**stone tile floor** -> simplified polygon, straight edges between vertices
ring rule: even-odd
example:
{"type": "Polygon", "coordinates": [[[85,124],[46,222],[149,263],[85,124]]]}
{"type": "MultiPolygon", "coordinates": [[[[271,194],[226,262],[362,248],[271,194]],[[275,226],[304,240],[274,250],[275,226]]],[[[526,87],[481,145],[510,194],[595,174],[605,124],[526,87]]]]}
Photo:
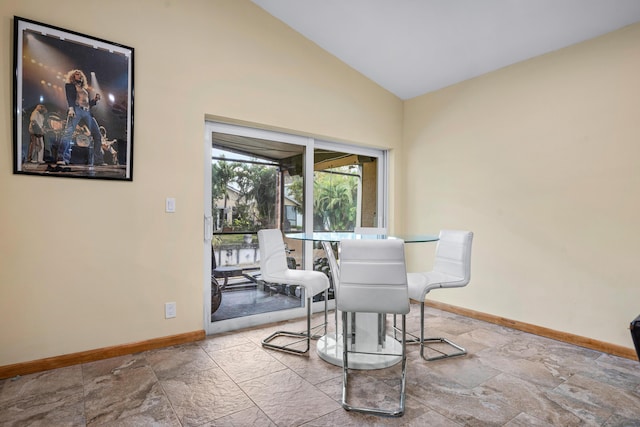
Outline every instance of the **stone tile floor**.
{"type": "MultiPolygon", "coordinates": [[[[428,308],[427,324],[431,331],[448,337],[467,348],[469,354],[463,357],[431,362],[422,361],[416,345],[409,345],[406,414],[400,418],[385,418],[344,411],[341,406],[341,368],[326,363],[317,356],[314,345],[307,358],[263,349],[259,341],[281,325],[272,325],[208,337],[204,341],[83,364],[0,381],[0,426],[394,426],[640,426],[640,363],[433,309],[428,308]]],[[[398,396],[396,376],[401,368],[397,365],[389,369],[355,372],[353,383],[356,403],[386,405],[398,396]]],[[[409,331],[419,331],[419,307],[414,305],[407,321],[409,331]]],[[[304,330],[303,320],[289,322],[286,326],[304,330]]]]}

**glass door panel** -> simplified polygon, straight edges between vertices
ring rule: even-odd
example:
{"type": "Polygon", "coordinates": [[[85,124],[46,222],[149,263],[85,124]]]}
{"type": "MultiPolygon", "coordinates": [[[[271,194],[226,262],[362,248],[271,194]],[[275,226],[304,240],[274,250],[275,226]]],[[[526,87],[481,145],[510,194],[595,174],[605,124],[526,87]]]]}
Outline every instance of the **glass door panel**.
{"type": "MultiPolygon", "coordinates": [[[[213,222],[211,322],[295,308],[303,307],[302,293],[299,287],[266,282],[259,275],[259,250],[256,231],[263,228],[278,228],[286,232],[302,229],[304,199],[301,185],[303,181],[302,173],[303,147],[255,138],[243,138],[233,135],[214,132],[212,138],[212,218],[213,222]]],[[[287,248],[289,268],[298,268],[301,263],[302,248],[287,248]]]]}
{"type": "MultiPolygon", "coordinates": [[[[378,225],[378,158],[374,156],[359,155],[348,151],[338,151],[328,148],[315,148],[314,153],[313,192],[313,231],[338,232],[353,231],[355,227],[362,226],[373,227],[378,225]]],[[[328,258],[322,245],[315,242],[313,252],[314,270],[325,272],[329,277],[331,284],[329,299],[334,299],[334,286],[328,258]]],[[[326,246],[332,249],[337,259],[337,243],[326,246]]]]}
{"type": "Polygon", "coordinates": [[[314,213],[313,217],[314,231],[353,231],[356,226],[378,227],[378,158],[374,156],[367,156],[324,149],[314,149],[314,213]]]}

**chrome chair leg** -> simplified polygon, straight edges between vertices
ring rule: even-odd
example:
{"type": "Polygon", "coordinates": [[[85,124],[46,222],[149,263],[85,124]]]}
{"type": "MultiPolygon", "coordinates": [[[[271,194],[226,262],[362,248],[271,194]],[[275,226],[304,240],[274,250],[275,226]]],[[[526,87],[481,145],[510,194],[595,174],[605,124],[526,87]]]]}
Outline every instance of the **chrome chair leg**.
{"type": "MultiPolygon", "coordinates": [[[[348,403],[349,398],[348,393],[349,367],[349,354],[354,353],[360,353],[356,350],[349,350],[351,347],[348,336],[347,312],[343,312],[343,373],[342,404],[343,408],[349,411],[361,412],[368,414],[395,417],[399,417],[403,415],[405,411],[406,389],[406,368],[407,364],[406,347],[406,316],[402,314],[402,325],[401,342],[402,346],[401,357],[401,364],[400,393],[398,407],[394,409],[386,410],[387,409],[364,407],[354,406],[348,403]]],[[[376,355],[393,355],[398,356],[398,354],[392,353],[376,353],[376,355]]]]}
{"type": "Polygon", "coordinates": [[[315,334],[311,336],[311,339],[318,339],[326,335],[327,334],[328,320],[328,289],[327,289],[323,292],[324,302],[324,322],[310,329],[317,329],[321,327],[325,327],[323,333],[319,334],[315,334]]]}
{"type": "Polygon", "coordinates": [[[306,354],[310,348],[310,340],[317,339],[327,334],[328,316],[328,290],[324,290],[324,322],[312,327],[311,320],[313,297],[307,298],[307,316],[306,320],[307,326],[306,330],[301,332],[294,332],[282,330],[276,331],[262,340],[262,346],[271,349],[296,354],[306,354]],[[278,345],[270,342],[279,337],[299,338],[282,345],[278,345]],[[304,350],[293,348],[294,345],[306,341],[306,345],[304,350]],[[324,330],[322,334],[312,334],[312,332],[322,327],[324,330]]]}
{"type": "MultiPolygon", "coordinates": [[[[424,309],[425,305],[423,301],[420,305],[420,337],[415,336],[414,334],[408,333],[406,334],[414,338],[407,339],[406,344],[420,344],[420,354],[423,359],[427,361],[433,361],[448,358],[466,355],[467,353],[466,349],[446,338],[442,337],[424,337],[425,331],[424,309]],[[427,344],[444,344],[455,350],[452,352],[445,352],[427,344]],[[440,354],[430,357],[426,357],[424,353],[425,347],[440,354]]],[[[396,317],[394,314],[393,324],[394,338],[396,338],[396,332],[397,328],[396,323],[396,317]]]]}

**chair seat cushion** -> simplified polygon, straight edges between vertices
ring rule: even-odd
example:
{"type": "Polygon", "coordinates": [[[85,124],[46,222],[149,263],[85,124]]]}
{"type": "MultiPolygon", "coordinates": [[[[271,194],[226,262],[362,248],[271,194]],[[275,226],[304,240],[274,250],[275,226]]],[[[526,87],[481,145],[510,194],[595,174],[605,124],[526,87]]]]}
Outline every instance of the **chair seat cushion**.
{"type": "Polygon", "coordinates": [[[329,288],[330,285],[328,277],[323,273],[318,271],[300,270],[287,269],[267,275],[263,274],[262,279],[268,282],[278,283],[301,286],[306,289],[308,293],[307,297],[309,298],[329,288]]]}
{"type": "Polygon", "coordinates": [[[426,295],[431,289],[441,288],[458,287],[463,286],[467,283],[464,278],[446,274],[444,273],[430,271],[432,272],[409,273],[407,274],[409,298],[420,302],[424,301],[426,295]]]}

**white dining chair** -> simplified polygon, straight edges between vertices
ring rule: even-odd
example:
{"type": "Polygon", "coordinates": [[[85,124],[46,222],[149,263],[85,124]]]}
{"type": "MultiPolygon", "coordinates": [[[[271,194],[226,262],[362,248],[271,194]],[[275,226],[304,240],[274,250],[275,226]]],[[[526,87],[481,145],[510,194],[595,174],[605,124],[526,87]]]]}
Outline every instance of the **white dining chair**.
{"type": "MultiPolygon", "coordinates": [[[[337,301],[339,290],[339,266],[334,252],[332,246],[331,242],[327,241],[322,241],[322,245],[326,255],[329,268],[331,276],[331,280],[333,284],[334,297],[334,301],[337,301]]],[[[339,332],[338,323],[338,312],[337,307],[334,311],[334,319],[336,334],[336,340],[339,332]]],[[[337,245],[339,251],[341,245],[337,245]]]]}
{"type": "Polygon", "coordinates": [[[406,385],[406,314],[410,311],[405,262],[404,243],[401,239],[388,240],[384,239],[376,240],[341,240],[340,265],[340,289],[336,308],[342,312],[343,371],[342,404],[346,410],[386,416],[400,416],[404,414],[406,385]],[[399,356],[401,361],[400,395],[398,405],[393,408],[354,406],[350,403],[349,390],[349,376],[354,374],[349,363],[349,358],[352,354],[359,357],[399,356]],[[358,338],[354,336],[359,328],[349,327],[348,317],[350,313],[391,313],[402,317],[401,354],[393,353],[390,346],[383,347],[381,351],[373,353],[368,349],[358,349],[358,338]]]}
{"type": "Polygon", "coordinates": [[[444,337],[425,338],[425,318],[424,313],[426,296],[431,290],[441,288],[456,288],[466,286],[470,281],[471,251],[473,236],[472,231],[454,230],[441,230],[435,253],[435,257],[432,270],[427,272],[413,273],[408,273],[408,280],[409,298],[420,302],[420,338],[410,335],[414,337],[406,342],[410,343],[420,343],[420,354],[423,359],[430,361],[463,355],[467,353],[464,348],[444,337]],[[425,346],[438,354],[430,357],[425,356],[425,346]],[[452,350],[449,352],[442,351],[442,347],[452,350]],[[437,344],[438,349],[433,345],[428,344],[437,344]]]}
{"type": "MultiPolygon", "coordinates": [[[[358,226],[354,228],[354,234],[362,236],[378,236],[386,238],[388,234],[388,229],[385,227],[366,227],[358,226]]],[[[384,331],[386,331],[387,324],[386,321],[386,316],[382,314],[378,314],[378,331],[381,332],[378,337],[379,342],[385,339],[384,331]]]]}
{"type": "Polygon", "coordinates": [[[264,229],[258,231],[261,278],[266,282],[285,284],[304,287],[307,309],[307,327],[305,332],[294,332],[281,330],[273,333],[262,341],[262,345],[267,348],[297,354],[304,354],[309,351],[311,339],[316,339],[322,335],[312,335],[312,331],[324,327],[324,336],[327,332],[328,309],[327,311],[329,279],[323,272],[292,269],[287,266],[286,251],[281,230],[276,229],[264,229]],[[324,291],[324,322],[311,328],[311,321],[313,297],[324,291]],[[271,341],[281,337],[295,338],[282,345],[275,344],[271,341]],[[306,349],[300,349],[296,347],[299,343],[306,340],[306,349]]]}

